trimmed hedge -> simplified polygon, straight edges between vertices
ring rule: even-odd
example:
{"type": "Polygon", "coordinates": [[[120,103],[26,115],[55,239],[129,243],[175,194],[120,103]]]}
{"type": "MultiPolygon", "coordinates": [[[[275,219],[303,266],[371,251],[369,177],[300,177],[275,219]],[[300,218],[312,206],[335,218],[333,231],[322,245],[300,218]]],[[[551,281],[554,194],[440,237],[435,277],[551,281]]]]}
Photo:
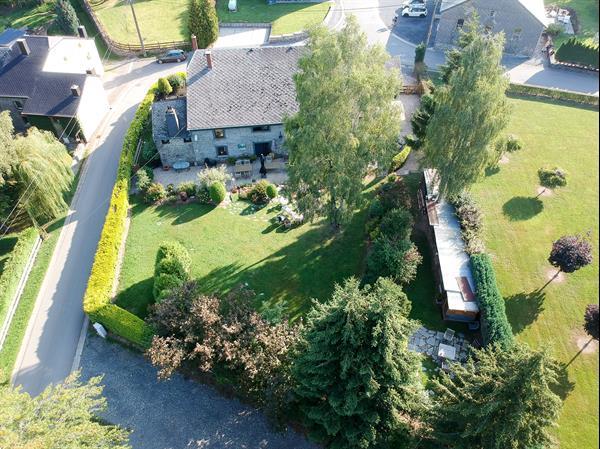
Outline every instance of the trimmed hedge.
{"type": "Polygon", "coordinates": [[[593,45],[589,45],[575,37],[571,37],[567,42],[563,42],[556,52],[554,57],[560,62],[564,62],[578,65],[586,67],[591,67],[598,69],[599,65],[598,61],[599,57],[599,47],[597,44],[593,45]]]}
{"type": "Polygon", "coordinates": [[[150,119],[150,110],[157,91],[157,84],[153,84],[143,99],[138,108],[125,136],[117,174],[117,180],[113,190],[109,207],[99,242],[87,288],[84,296],[83,307],[84,311],[92,321],[100,323],[111,332],[129,341],[140,348],[149,348],[154,332],[152,328],[140,318],[125,310],[111,303],[112,290],[118,259],[119,249],[124,236],[127,213],[129,206],[128,196],[133,160],[138,140],[150,119]]]}
{"type": "Polygon", "coordinates": [[[178,242],[164,242],[159,247],[156,258],[155,263],[153,294],[156,301],[160,301],[174,288],[182,286],[184,283],[190,280],[190,276],[191,258],[186,248],[178,242]]]}
{"type": "Polygon", "coordinates": [[[20,232],[17,237],[17,241],[5,263],[3,271],[0,277],[0,326],[1,326],[7,313],[9,304],[17,289],[21,277],[38,236],[37,230],[32,227],[20,232]]]}
{"type": "Polygon", "coordinates": [[[505,346],[510,346],[513,342],[514,337],[506,315],[504,299],[502,297],[498,288],[493,267],[489,255],[483,253],[471,255],[471,260],[476,287],[477,295],[479,301],[481,316],[481,329],[484,345],[495,343],[505,346]]]}
{"type": "Polygon", "coordinates": [[[523,96],[528,96],[573,102],[598,107],[599,105],[599,97],[576,92],[554,89],[528,85],[515,83],[510,83],[507,93],[508,94],[523,96]]]}
{"type": "Polygon", "coordinates": [[[411,151],[411,146],[405,145],[403,149],[393,157],[390,168],[389,172],[394,172],[400,169],[405,163],[411,151]]]}

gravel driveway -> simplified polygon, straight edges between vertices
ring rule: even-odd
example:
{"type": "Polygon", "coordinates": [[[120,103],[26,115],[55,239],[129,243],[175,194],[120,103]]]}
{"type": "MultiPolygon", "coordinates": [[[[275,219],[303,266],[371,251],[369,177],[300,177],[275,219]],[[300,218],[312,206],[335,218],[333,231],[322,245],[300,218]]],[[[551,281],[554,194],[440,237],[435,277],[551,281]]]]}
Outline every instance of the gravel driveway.
{"type": "Polygon", "coordinates": [[[103,375],[104,395],[108,402],[108,409],[104,416],[107,420],[133,430],[130,439],[133,449],[318,449],[302,436],[293,432],[277,433],[270,428],[264,416],[256,410],[237,401],[224,398],[211,388],[185,379],[178,374],[168,381],[157,381],[155,368],[139,354],[128,350],[115,343],[108,342],[90,332],[87,337],[81,360],[82,379],[103,375]]]}

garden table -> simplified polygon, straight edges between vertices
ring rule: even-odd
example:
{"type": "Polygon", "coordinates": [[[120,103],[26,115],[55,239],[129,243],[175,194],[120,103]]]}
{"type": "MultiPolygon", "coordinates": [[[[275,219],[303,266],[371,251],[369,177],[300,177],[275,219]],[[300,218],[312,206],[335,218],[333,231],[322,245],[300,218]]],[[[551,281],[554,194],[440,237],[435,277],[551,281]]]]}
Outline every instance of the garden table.
{"type": "Polygon", "coordinates": [[[173,164],[173,169],[177,172],[185,170],[190,168],[190,163],[186,161],[178,161],[173,164]]]}
{"type": "Polygon", "coordinates": [[[456,358],[456,348],[453,346],[442,343],[440,343],[438,349],[438,356],[441,358],[451,360],[455,360],[456,358]]]}

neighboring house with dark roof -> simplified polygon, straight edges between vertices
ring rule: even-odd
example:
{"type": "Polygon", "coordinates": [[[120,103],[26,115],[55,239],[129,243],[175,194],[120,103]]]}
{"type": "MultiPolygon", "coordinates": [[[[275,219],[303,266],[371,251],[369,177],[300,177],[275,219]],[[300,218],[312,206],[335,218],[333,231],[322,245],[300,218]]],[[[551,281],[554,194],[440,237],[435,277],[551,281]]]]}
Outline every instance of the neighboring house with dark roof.
{"type": "Polygon", "coordinates": [[[202,164],[207,159],[222,159],[241,156],[283,152],[283,120],[285,116],[295,114],[298,109],[293,78],[303,47],[268,47],[244,49],[214,49],[210,51],[199,50],[194,53],[187,67],[187,97],[155,102],[152,109],[153,137],[159,151],[163,166],[168,167],[179,161],[186,161],[192,164],[202,164]]]}
{"type": "Polygon", "coordinates": [[[79,37],[49,36],[31,36],[20,30],[9,29],[0,35],[0,111],[9,110],[16,129],[21,132],[29,125],[52,131],[63,139],[79,139],[85,141],[90,139],[109,109],[108,101],[101,79],[104,70],[93,39],[88,38],[82,26],[79,37]]]}
{"type": "Polygon", "coordinates": [[[504,51],[509,54],[528,56],[532,56],[543,31],[550,21],[546,16],[543,0],[442,0],[435,20],[438,25],[434,25],[435,33],[435,47],[444,49],[456,45],[460,30],[474,11],[478,14],[482,27],[494,33],[505,32],[505,46],[504,51]]]}

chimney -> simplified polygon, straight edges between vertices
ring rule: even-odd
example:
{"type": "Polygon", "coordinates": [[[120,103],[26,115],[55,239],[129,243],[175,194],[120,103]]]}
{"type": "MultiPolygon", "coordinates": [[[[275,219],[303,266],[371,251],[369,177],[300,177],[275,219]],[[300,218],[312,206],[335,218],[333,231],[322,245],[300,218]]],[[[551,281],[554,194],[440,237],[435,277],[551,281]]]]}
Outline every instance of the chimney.
{"type": "Polygon", "coordinates": [[[19,48],[20,52],[23,56],[26,56],[30,54],[30,49],[25,39],[18,39],[16,42],[19,48]]]}
{"type": "Polygon", "coordinates": [[[206,61],[208,69],[212,69],[213,66],[212,55],[210,50],[206,50],[205,53],[206,61]]]}
{"type": "Polygon", "coordinates": [[[81,91],[79,86],[75,84],[70,87],[71,93],[74,97],[80,97],[81,95],[81,91]]]}
{"type": "Polygon", "coordinates": [[[85,39],[88,38],[87,32],[84,26],[82,25],[81,25],[77,27],[78,36],[81,38],[85,39]]]}
{"type": "Polygon", "coordinates": [[[177,113],[173,107],[169,106],[166,111],[166,120],[168,136],[170,137],[174,137],[178,134],[180,129],[179,124],[177,113]]]}
{"type": "Polygon", "coordinates": [[[196,35],[192,34],[191,37],[191,41],[192,49],[193,51],[198,50],[197,38],[196,35]]]}

